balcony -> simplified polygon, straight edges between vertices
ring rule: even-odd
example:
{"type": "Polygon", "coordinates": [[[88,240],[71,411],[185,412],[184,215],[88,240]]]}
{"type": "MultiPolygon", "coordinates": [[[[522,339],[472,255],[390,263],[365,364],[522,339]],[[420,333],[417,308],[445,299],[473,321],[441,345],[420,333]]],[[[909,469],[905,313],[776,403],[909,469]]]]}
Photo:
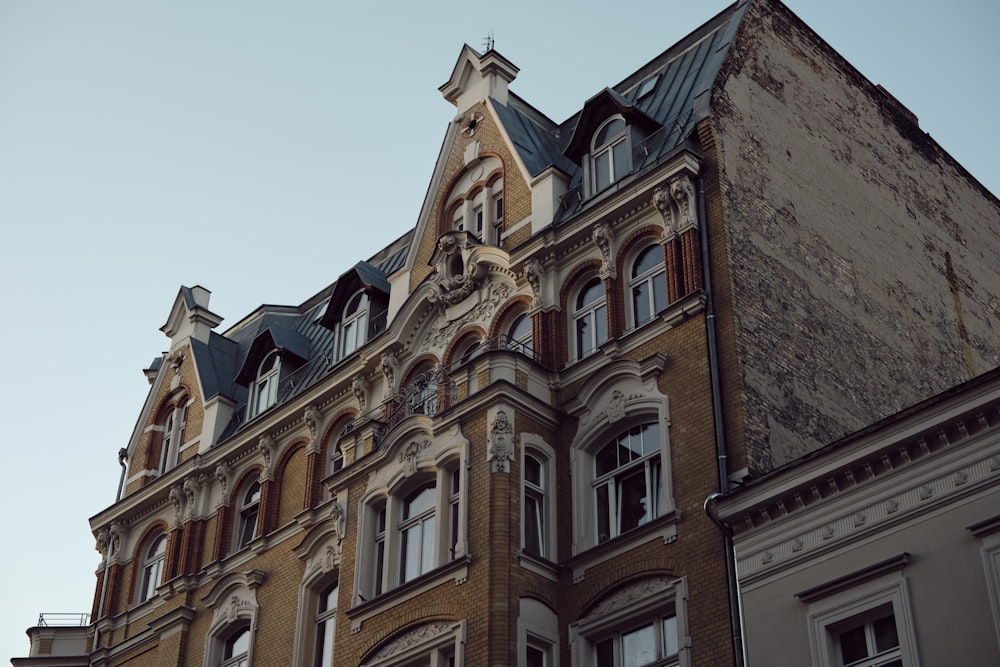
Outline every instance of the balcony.
{"type": "Polygon", "coordinates": [[[11,663],[16,667],[29,667],[39,665],[66,667],[86,667],[89,663],[88,653],[93,633],[89,613],[44,613],[39,615],[37,626],[27,629],[30,642],[29,657],[11,659],[11,663]]]}

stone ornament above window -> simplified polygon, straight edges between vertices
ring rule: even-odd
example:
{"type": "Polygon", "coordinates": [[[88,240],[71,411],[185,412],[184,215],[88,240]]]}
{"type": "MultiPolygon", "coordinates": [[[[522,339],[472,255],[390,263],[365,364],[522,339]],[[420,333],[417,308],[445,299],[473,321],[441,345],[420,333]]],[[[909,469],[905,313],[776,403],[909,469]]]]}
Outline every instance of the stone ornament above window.
{"type": "Polygon", "coordinates": [[[601,251],[602,259],[602,264],[600,272],[602,279],[615,278],[617,274],[616,270],[615,255],[613,246],[615,239],[613,229],[609,223],[605,222],[595,226],[592,233],[592,239],[601,251]]]}
{"type": "Polygon", "coordinates": [[[666,242],[676,235],[698,226],[697,211],[694,188],[691,178],[686,174],[682,174],[673,178],[664,186],[655,189],[652,196],[652,202],[663,219],[664,227],[661,238],[666,242]]]}

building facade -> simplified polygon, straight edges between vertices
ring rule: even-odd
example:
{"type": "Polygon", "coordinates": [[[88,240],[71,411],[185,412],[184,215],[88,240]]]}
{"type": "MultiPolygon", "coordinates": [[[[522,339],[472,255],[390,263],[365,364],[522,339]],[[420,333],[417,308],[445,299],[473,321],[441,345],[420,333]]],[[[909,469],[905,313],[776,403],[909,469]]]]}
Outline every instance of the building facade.
{"type": "MultiPolygon", "coordinates": [[[[500,53],[464,47],[441,93],[455,108],[416,226],[298,306],[263,306],[221,333],[204,287],[181,287],[163,328],[170,348],[145,371],[152,387],[123,458],[127,470],[123,498],[91,519],[100,552],[90,645],[80,664],[101,665],[646,665],[741,665],[742,645],[728,539],[703,511],[705,499],[998,364],[998,201],[927,136],[899,103],[864,78],[777,0],[738,1],[615,86],[597,92],[567,121],[555,123],[509,90],[519,69],[500,53]]],[[[46,654],[35,644],[16,665],[41,665],[46,654]]]]}
{"type": "Polygon", "coordinates": [[[1000,664],[1000,372],[992,371],[751,482],[717,503],[720,518],[733,533],[750,665],[877,665],[1000,664]]]}

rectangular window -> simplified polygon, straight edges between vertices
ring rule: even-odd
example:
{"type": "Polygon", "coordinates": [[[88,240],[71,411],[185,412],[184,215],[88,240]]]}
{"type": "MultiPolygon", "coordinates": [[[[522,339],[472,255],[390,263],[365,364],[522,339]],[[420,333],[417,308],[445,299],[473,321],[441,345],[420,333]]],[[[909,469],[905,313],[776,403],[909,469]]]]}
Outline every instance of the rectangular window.
{"type": "Polygon", "coordinates": [[[456,556],[458,549],[460,518],[460,472],[457,470],[451,472],[451,493],[449,499],[449,512],[450,518],[449,529],[450,533],[449,546],[449,555],[453,560],[456,556]]]}
{"type": "Polygon", "coordinates": [[[376,520],[374,542],[374,562],[372,587],[373,595],[380,595],[383,591],[383,580],[385,561],[385,550],[386,508],[383,506],[376,510],[376,520]]]}

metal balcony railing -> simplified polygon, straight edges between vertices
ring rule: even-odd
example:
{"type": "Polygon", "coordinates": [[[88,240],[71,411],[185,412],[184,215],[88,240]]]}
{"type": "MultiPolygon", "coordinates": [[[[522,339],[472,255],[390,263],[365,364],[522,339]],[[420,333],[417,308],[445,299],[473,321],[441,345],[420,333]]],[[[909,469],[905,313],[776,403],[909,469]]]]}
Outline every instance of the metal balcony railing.
{"type": "Polygon", "coordinates": [[[84,627],[90,625],[90,613],[40,613],[37,625],[39,627],[84,627]]]}

